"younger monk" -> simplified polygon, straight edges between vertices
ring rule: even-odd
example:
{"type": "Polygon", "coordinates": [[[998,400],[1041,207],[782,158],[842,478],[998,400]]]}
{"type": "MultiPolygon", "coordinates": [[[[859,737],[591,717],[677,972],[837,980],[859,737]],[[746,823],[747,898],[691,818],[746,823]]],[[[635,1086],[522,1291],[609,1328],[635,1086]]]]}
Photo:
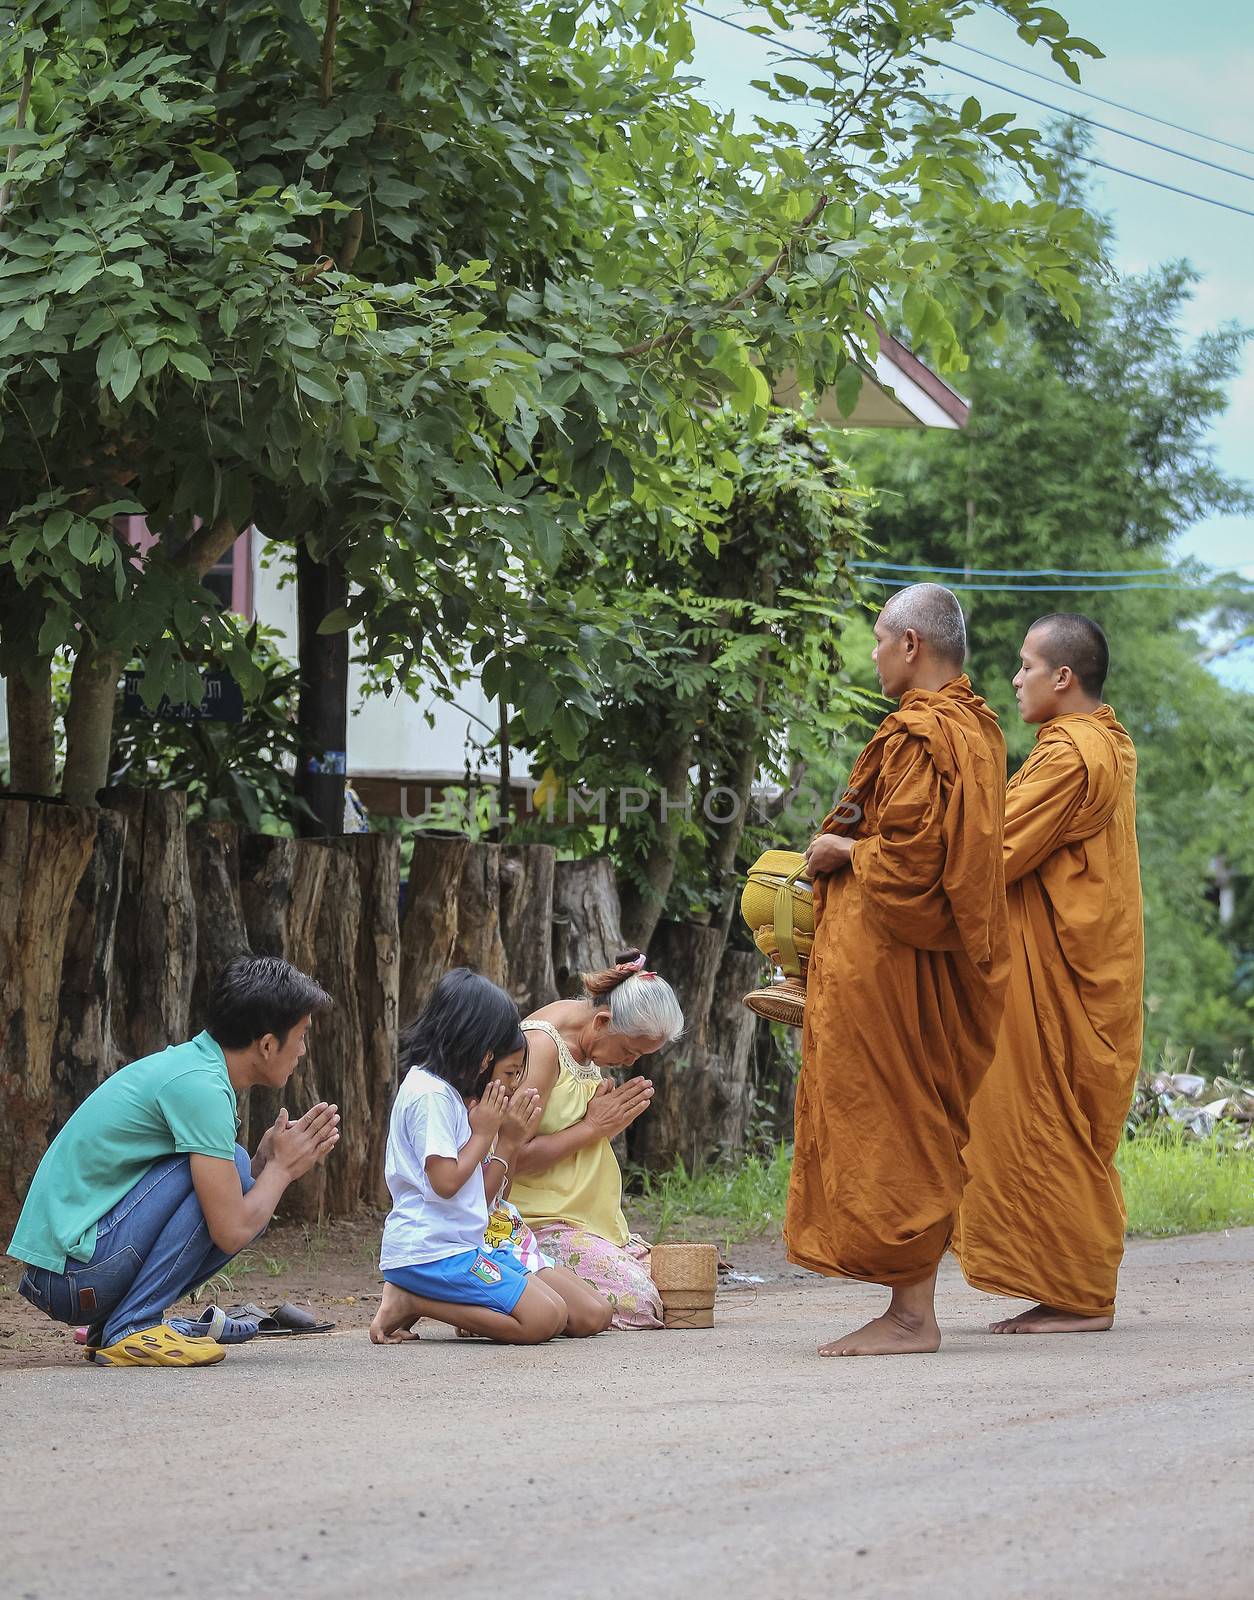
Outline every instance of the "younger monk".
{"type": "Polygon", "coordinates": [[[1034,751],[1007,787],[1004,849],[1011,924],[1011,976],[996,1058],[974,1103],[966,1159],[969,1175],[955,1248],[967,1278],[975,1288],[1037,1301],[1029,1311],[991,1325],[993,1333],[1101,1332],[1111,1327],[1126,1218],[1114,1159],[1133,1092],[1141,1053],[1143,954],[1142,907],[1135,823],[1136,756],[1131,740],[1102,698],[1109,654],[1103,630],[1085,616],[1062,614],[1043,617],[1027,633],[1014,685],[1023,720],[1040,725],[1034,751]]]}
{"type": "Polygon", "coordinates": [[[994,715],[961,673],[966,647],[964,616],[954,594],[938,585],[919,583],[892,597],[876,622],[874,659],[885,694],[899,702],[855,764],[848,790],[807,852],[808,870],[815,883],[816,933],[809,974],[786,1237],[789,1259],[814,1271],[883,1284],[891,1290],[890,1306],[868,1325],[821,1348],[821,1356],[934,1352],[941,1342],[933,1304],[937,1267],[950,1243],[961,1193],[968,1104],[992,1057],[1008,968],[1006,903],[1002,862],[1002,799],[1006,749],[994,715]]]}

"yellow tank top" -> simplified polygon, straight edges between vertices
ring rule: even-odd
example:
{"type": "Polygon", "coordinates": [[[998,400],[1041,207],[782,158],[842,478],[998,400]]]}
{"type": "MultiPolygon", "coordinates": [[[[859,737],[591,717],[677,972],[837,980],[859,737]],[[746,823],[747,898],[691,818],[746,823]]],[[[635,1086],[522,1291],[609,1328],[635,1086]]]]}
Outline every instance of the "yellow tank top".
{"type": "MultiPolygon", "coordinates": [[[[508,1196],[530,1226],[536,1229],[550,1223],[568,1223],[617,1245],[625,1244],[630,1233],[621,1206],[622,1188],[621,1171],[607,1138],[567,1156],[543,1172],[520,1175],[512,1183],[508,1196]]],[[[561,1132],[581,1121],[602,1077],[595,1063],[577,1064],[556,1028],[546,1021],[533,1020],[522,1023],[523,1031],[542,1031],[552,1039],[558,1051],[559,1073],[537,1133],[542,1135],[561,1132]]]]}

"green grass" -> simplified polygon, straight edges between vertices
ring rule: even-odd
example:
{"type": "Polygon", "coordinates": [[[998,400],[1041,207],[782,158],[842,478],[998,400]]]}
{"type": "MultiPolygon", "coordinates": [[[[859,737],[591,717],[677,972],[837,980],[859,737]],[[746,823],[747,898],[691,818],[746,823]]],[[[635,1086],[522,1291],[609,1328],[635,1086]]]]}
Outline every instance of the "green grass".
{"type": "MultiPolygon", "coordinates": [[[[1127,1205],[1129,1234],[1161,1236],[1254,1225],[1254,1150],[1234,1151],[1230,1134],[1203,1140],[1188,1139],[1175,1124],[1164,1124],[1123,1143],[1117,1159],[1127,1205]]],[[[691,1174],[681,1163],[661,1174],[633,1170],[628,1205],[632,1226],[655,1241],[713,1237],[730,1243],[778,1231],[783,1223],[791,1158],[790,1148],[782,1144],[765,1156],[751,1155],[736,1167],[712,1166],[691,1174]]]]}
{"type": "Polygon", "coordinates": [[[1188,1139],[1177,1125],[1163,1123],[1133,1139],[1125,1140],[1117,1157],[1127,1208],[1129,1234],[1160,1236],[1254,1225],[1254,1150],[1236,1151],[1223,1133],[1204,1140],[1188,1139]]]}
{"type": "Polygon", "coordinates": [[[750,1155],[735,1167],[718,1165],[690,1174],[681,1162],[665,1173],[634,1172],[634,1179],[640,1190],[628,1200],[634,1226],[655,1242],[713,1236],[731,1243],[779,1230],[783,1222],[791,1159],[791,1148],[782,1144],[766,1156],[750,1155]]]}

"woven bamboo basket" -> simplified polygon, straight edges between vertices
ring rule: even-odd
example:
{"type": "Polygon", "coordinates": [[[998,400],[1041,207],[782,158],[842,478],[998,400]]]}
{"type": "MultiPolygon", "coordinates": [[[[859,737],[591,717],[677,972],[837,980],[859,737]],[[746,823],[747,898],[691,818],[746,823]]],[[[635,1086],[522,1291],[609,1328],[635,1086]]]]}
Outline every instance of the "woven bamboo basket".
{"type": "Polygon", "coordinates": [[[700,1328],[712,1326],[717,1277],[718,1252],[714,1245],[698,1244],[654,1245],[650,1260],[650,1271],[663,1303],[663,1323],[668,1328],[700,1328]]]}

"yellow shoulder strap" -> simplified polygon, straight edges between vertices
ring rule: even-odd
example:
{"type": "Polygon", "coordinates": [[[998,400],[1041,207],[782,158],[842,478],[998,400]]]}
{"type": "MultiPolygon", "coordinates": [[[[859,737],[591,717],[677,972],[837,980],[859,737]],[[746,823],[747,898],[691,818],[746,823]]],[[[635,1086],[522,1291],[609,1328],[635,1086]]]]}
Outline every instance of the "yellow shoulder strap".
{"type": "Polygon", "coordinates": [[[799,866],[784,879],[776,893],[774,913],[774,927],[781,968],[785,975],[791,977],[801,977],[801,967],[795,942],[793,886],[805,870],[804,856],[799,866]]]}

